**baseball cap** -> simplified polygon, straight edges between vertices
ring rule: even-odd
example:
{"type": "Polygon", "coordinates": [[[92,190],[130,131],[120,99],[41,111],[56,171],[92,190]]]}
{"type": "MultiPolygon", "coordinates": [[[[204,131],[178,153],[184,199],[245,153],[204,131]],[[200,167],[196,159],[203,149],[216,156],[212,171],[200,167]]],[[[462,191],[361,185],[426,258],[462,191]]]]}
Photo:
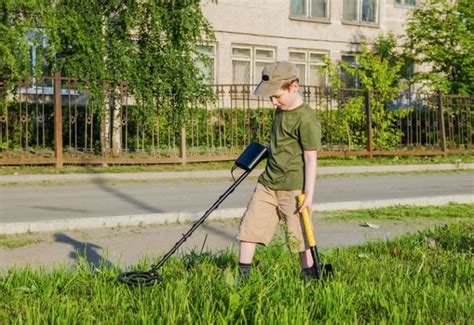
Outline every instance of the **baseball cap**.
{"type": "Polygon", "coordinates": [[[263,69],[262,74],[262,78],[260,82],[257,86],[254,92],[254,95],[259,96],[271,96],[275,94],[285,82],[290,82],[298,78],[298,75],[296,67],[293,63],[286,61],[279,61],[267,66],[263,69]]]}

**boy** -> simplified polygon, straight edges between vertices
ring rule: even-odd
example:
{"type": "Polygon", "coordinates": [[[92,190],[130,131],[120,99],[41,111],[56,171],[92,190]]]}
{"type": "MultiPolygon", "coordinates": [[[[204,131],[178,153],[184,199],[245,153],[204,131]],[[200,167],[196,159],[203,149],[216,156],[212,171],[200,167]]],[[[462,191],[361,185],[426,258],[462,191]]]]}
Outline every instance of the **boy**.
{"type": "Polygon", "coordinates": [[[320,146],[321,128],[313,110],[306,105],[298,92],[299,84],[296,66],[288,61],[282,61],[271,64],[262,70],[262,79],[253,93],[258,96],[269,96],[276,109],[271,132],[270,152],[265,170],[259,178],[256,188],[241,222],[237,238],[240,242],[239,266],[242,279],[248,278],[255,249],[257,244],[269,245],[279,219],[285,223],[287,242],[291,252],[300,252],[300,260],[304,279],[309,279],[315,276],[312,269],[313,261],[308,245],[305,239],[303,224],[298,213],[307,208],[311,216],[316,170],[317,150],[320,146]],[[305,200],[300,206],[296,198],[300,193],[305,193],[305,200]]]}

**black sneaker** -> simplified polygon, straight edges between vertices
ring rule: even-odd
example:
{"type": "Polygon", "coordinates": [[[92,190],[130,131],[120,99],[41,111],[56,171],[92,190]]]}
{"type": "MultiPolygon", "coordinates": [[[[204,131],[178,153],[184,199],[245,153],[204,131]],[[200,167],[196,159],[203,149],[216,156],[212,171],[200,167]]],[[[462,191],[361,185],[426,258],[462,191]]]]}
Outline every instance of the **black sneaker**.
{"type": "Polygon", "coordinates": [[[318,278],[316,272],[313,267],[308,267],[310,268],[304,268],[301,272],[301,277],[304,282],[308,282],[316,280],[318,280],[318,278]]]}
{"type": "Polygon", "coordinates": [[[235,281],[237,286],[243,286],[247,285],[250,281],[250,277],[249,274],[246,274],[239,272],[240,273],[236,276],[235,281]]]}

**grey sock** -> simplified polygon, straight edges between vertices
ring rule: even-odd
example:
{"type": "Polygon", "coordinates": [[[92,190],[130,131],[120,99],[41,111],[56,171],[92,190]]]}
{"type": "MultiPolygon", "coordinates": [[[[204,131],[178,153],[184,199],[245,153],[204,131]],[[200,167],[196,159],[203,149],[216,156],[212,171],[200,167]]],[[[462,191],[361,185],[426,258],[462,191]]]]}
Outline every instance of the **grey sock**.
{"type": "Polygon", "coordinates": [[[239,261],[239,266],[240,272],[243,276],[248,277],[250,276],[251,264],[244,263],[240,263],[239,261]]]}

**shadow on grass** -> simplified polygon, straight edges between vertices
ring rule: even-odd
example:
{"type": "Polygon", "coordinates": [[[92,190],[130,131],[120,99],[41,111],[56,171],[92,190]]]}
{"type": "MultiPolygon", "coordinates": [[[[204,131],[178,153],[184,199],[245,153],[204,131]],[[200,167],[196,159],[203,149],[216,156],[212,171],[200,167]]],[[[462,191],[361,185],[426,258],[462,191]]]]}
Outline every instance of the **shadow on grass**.
{"type": "Polygon", "coordinates": [[[70,252],[69,257],[74,260],[78,263],[80,257],[83,257],[91,267],[92,269],[101,267],[102,266],[106,266],[109,268],[113,266],[111,262],[102,256],[102,255],[97,251],[103,247],[87,242],[82,242],[75,239],[65,234],[61,233],[58,233],[54,235],[55,242],[65,243],[71,245],[74,250],[70,252]]]}

